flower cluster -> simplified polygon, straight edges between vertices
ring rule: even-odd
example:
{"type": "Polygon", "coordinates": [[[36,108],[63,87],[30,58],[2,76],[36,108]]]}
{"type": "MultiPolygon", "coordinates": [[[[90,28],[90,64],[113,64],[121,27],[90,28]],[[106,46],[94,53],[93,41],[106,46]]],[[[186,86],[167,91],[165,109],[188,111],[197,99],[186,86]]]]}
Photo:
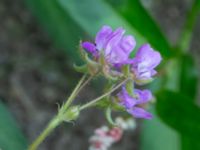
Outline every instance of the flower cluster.
{"type": "Polygon", "coordinates": [[[91,137],[90,142],[91,143],[90,150],[106,150],[114,143],[120,140],[124,130],[134,127],[134,123],[122,119],[118,119],[114,123],[111,116],[112,110],[126,110],[131,115],[136,118],[152,119],[152,115],[145,110],[145,106],[153,97],[151,91],[147,90],[142,90],[134,88],[136,84],[139,85],[143,85],[152,81],[154,76],[157,73],[155,69],[160,63],[162,59],[160,53],[156,51],[148,44],[144,44],[138,49],[133,58],[131,56],[135,53],[132,53],[136,46],[136,39],[131,35],[125,35],[125,30],[121,27],[114,30],[109,26],[103,26],[97,34],[94,42],[81,42],[80,47],[81,55],[85,62],[85,64],[81,66],[74,66],[77,71],[84,73],[84,74],[65,103],[59,108],[58,113],[49,123],[47,127],[34,142],[30,145],[29,149],[37,149],[38,145],[46,138],[53,129],[63,122],[69,122],[78,118],[82,110],[94,106],[106,107],[106,117],[109,123],[114,126],[113,128],[103,127],[96,130],[94,136],[91,137]],[[103,75],[107,80],[105,88],[105,93],[98,97],[82,105],[71,105],[80,92],[92,79],[99,75],[103,75]],[[122,87],[119,93],[115,95],[112,93],[116,90],[122,87]],[[47,130],[49,126],[52,130],[47,130]]]}
{"type": "MultiPolygon", "coordinates": [[[[136,43],[135,38],[130,35],[124,35],[126,31],[122,28],[117,28],[114,32],[110,26],[103,26],[97,34],[95,39],[95,43],[89,42],[83,42],[81,45],[83,49],[85,49],[87,53],[91,54],[92,58],[91,62],[98,64],[97,70],[101,72],[107,77],[115,77],[119,80],[124,77],[132,79],[133,84],[142,85],[149,83],[153,80],[153,76],[157,73],[155,69],[160,63],[162,59],[160,53],[154,50],[149,44],[145,44],[140,47],[137,51],[134,58],[130,58],[131,52],[135,49],[136,43]],[[123,68],[128,66],[128,77],[127,72],[125,73],[123,68]]],[[[146,112],[143,106],[150,101],[153,97],[151,91],[147,90],[131,89],[127,90],[126,84],[122,88],[121,92],[119,92],[117,96],[119,100],[119,104],[125,108],[128,112],[136,118],[140,118],[151,119],[152,117],[150,113],[146,112]]]]}
{"type": "Polygon", "coordinates": [[[116,127],[110,128],[107,126],[103,126],[95,130],[94,135],[89,139],[90,145],[89,150],[106,150],[115,143],[122,139],[123,132],[126,130],[131,130],[135,129],[136,125],[135,126],[135,121],[133,119],[129,119],[125,120],[122,118],[116,118],[116,121],[115,121],[117,125],[116,127]]]}

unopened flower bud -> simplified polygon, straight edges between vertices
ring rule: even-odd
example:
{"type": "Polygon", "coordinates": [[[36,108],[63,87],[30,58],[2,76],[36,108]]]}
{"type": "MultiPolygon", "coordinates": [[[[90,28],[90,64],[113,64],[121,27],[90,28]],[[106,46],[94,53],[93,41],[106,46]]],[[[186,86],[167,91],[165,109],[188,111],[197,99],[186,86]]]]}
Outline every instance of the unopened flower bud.
{"type": "Polygon", "coordinates": [[[63,120],[68,122],[69,121],[76,120],[78,118],[80,111],[79,107],[80,108],[79,106],[73,106],[71,107],[65,112],[63,120]]]}

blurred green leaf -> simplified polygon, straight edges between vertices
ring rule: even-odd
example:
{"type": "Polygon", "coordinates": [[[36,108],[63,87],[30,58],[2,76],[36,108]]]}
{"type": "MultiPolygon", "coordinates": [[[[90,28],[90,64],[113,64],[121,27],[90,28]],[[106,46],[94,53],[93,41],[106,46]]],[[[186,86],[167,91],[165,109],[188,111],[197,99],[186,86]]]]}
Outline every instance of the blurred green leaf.
{"type": "Polygon", "coordinates": [[[182,149],[180,150],[200,150],[200,144],[199,139],[194,138],[183,135],[182,134],[181,140],[182,144],[181,147],[182,149]]]}
{"type": "Polygon", "coordinates": [[[120,5],[122,6],[117,8],[117,11],[118,9],[120,13],[132,26],[150,42],[153,47],[159,51],[160,51],[163,57],[168,57],[170,56],[172,52],[169,43],[160,30],[158,26],[143,6],[140,1],[141,0],[127,0],[127,2],[123,2],[124,5],[120,5]]]}
{"type": "Polygon", "coordinates": [[[194,102],[197,91],[198,83],[198,72],[194,62],[194,59],[191,57],[193,56],[185,55],[183,57],[182,55],[181,62],[181,69],[180,76],[181,74],[180,81],[180,91],[186,95],[190,96],[193,101],[191,102],[194,102]]]}
{"type": "Polygon", "coordinates": [[[63,49],[70,57],[68,58],[71,58],[76,61],[80,62],[80,58],[78,52],[78,45],[82,35],[84,35],[84,31],[74,22],[73,18],[70,17],[60,6],[57,0],[26,0],[26,3],[38,20],[46,30],[53,40],[54,40],[56,47],[63,49]]]}
{"type": "Polygon", "coordinates": [[[170,126],[175,129],[180,133],[183,135],[184,135],[195,138],[199,138],[200,132],[200,125],[199,127],[200,121],[200,108],[193,103],[191,103],[191,98],[184,95],[180,93],[165,90],[161,92],[157,95],[158,102],[157,100],[157,102],[156,109],[158,113],[158,114],[163,121],[170,126]]]}
{"type": "Polygon", "coordinates": [[[195,0],[195,4],[197,5],[199,12],[200,10],[200,0],[195,0]]]}
{"type": "Polygon", "coordinates": [[[7,109],[1,101],[0,102],[0,119],[1,117],[0,126],[0,149],[5,150],[25,150],[27,147],[27,142],[24,136],[18,127],[14,119],[8,111],[7,109]]]}
{"type": "Polygon", "coordinates": [[[154,116],[152,120],[145,120],[142,125],[141,138],[141,146],[140,150],[180,150],[180,141],[179,136],[176,131],[171,128],[165,124],[160,120],[156,114],[154,107],[153,107],[150,109],[154,116]]]}
{"type": "MultiPolygon", "coordinates": [[[[185,116],[184,111],[179,110],[176,106],[173,106],[173,102],[182,103],[180,104],[184,103],[186,105],[181,105],[182,107],[180,108],[185,109],[191,104],[196,107],[194,103],[197,90],[198,78],[197,68],[196,67],[194,61],[191,56],[187,55],[182,55],[182,56],[169,60],[167,66],[166,70],[167,78],[166,76],[167,81],[165,87],[175,92],[179,92],[189,97],[186,102],[184,99],[182,99],[176,98],[169,95],[168,98],[169,98],[168,105],[165,107],[169,107],[169,105],[171,105],[171,109],[176,109],[180,113],[176,115],[182,115],[183,117],[185,116]]],[[[198,141],[196,141],[195,137],[193,137],[183,133],[182,132],[180,136],[181,146],[181,150],[199,149],[200,145],[198,141]]],[[[164,106],[165,104],[158,96],[158,107],[164,106]]],[[[175,121],[175,117],[178,120],[178,116],[173,115],[170,109],[169,111],[169,117],[172,117],[175,121]]],[[[183,124],[181,121],[176,121],[177,125],[176,128],[172,126],[171,127],[179,131],[179,127],[178,126],[179,124],[183,124]]],[[[160,112],[157,112],[162,114],[161,109],[160,112]]],[[[191,107],[191,111],[194,111],[193,110],[191,107]]],[[[167,113],[167,109],[166,112],[164,113],[167,113]]],[[[167,123],[168,125],[168,122],[164,122],[167,123]]],[[[186,110],[189,111],[190,111],[190,110],[186,110]]]]}
{"type": "Polygon", "coordinates": [[[195,101],[195,97],[197,93],[198,83],[198,71],[195,65],[194,60],[191,55],[181,55],[181,56],[168,60],[168,62],[165,68],[165,79],[164,77],[165,83],[165,88],[178,92],[181,92],[190,97],[192,101],[190,102],[194,102],[195,101]]]}

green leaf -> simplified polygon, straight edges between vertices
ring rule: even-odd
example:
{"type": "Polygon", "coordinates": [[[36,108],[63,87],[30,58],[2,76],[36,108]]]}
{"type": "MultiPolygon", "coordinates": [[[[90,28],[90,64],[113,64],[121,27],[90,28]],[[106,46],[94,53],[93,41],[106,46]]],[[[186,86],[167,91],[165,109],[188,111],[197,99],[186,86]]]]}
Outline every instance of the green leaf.
{"type": "Polygon", "coordinates": [[[179,134],[174,130],[162,122],[158,117],[155,111],[154,107],[153,107],[150,109],[154,116],[152,120],[145,120],[142,125],[141,135],[140,140],[141,138],[141,146],[140,150],[180,150],[180,143],[179,134]]]}
{"type": "Polygon", "coordinates": [[[197,94],[198,80],[198,72],[194,62],[194,59],[191,57],[193,56],[185,55],[183,57],[182,55],[181,62],[181,69],[180,76],[181,74],[180,81],[180,91],[186,95],[190,96],[193,101],[191,102],[194,102],[196,94],[197,94]]]}
{"type": "Polygon", "coordinates": [[[199,12],[200,10],[200,0],[195,0],[195,4],[197,5],[199,12]]]}
{"type": "Polygon", "coordinates": [[[181,139],[182,145],[181,144],[182,150],[200,150],[200,144],[199,139],[194,138],[183,135],[182,135],[181,139]]]}
{"type": "Polygon", "coordinates": [[[60,6],[57,0],[26,0],[26,2],[28,6],[33,13],[41,24],[46,30],[50,36],[53,40],[56,46],[57,47],[64,50],[70,57],[68,57],[79,62],[80,62],[80,58],[78,54],[78,46],[80,39],[81,36],[84,35],[84,31],[74,22],[73,18],[66,13],[60,6]]]}
{"type": "Polygon", "coordinates": [[[170,126],[175,129],[183,135],[185,135],[194,138],[199,138],[200,132],[200,125],[199,127],[200,121],[200,108],[193,103],[191,103],[192,99],[180,93],[164,90],[157,95],[158,103],[157,101],[156,109],[160,117],[164,122],[170,126]]]}
{"type": "Polygon", "coordinates": [[[170,44],[169,43],[160,30],[157,24],[156,23],[145,9],[141,3],[140,0],[128,0],[126,4],[126,2],[123,2],[123,5],[119,5],[122,7],[118,7],[117,10],[119,10],[119,12],[133,27],[134,28],[150,42],[153,47],[159,51],[160,51],[163,57],[167,57],[171,56],[172,53],[170,44]]]}
{"type": "Polygon", "coordinates": [[[12,116],[8,111],[4,104],[0,101],[0,119],[1,117],[0,126],[0,149],[5,150],[26,150],[27,146],[27,142],[24,136],[17,125],[17,124],[12,116]]]}
{"type": "Polygon", "coordinates": [[[191,98],[192,101],[190,102],[194,102],[196,94],[197,94],[198,82],[198,71],[195,65],[194,60],[191,55],[182,55],[178,57],[173,59],[170,59],[167,64],[165,70],[166,74],[164,79],[166,84],[165,83],[165,88],[169,89],[174,91],[183,93],[191,98]]]}

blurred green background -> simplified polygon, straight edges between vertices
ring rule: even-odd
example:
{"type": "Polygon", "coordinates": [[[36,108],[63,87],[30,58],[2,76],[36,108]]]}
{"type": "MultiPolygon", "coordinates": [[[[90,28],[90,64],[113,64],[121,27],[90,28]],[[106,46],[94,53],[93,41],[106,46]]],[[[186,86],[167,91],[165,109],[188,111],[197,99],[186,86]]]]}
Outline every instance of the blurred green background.
{"type": "MultiPolygon", "coordinates": [[[[199,86],[200,54],[200,0],[14,0],[0,0],[0,7],[0,97],[1,101],[0,106],[0,148],[3,150],[25,150],[27,146],[42,130],[50,119],[57,111],[57,107],[56,103],[61,103],[70,92],[81,75],[73,70],[73,63],[82,64],[77,48],[80,40],[92,40],[102,25],[109,25],[115,28],[121,26],[127,30],[127,33],[135,36],[137,43],[137,47],[144,43],[148,42],[157,50],[162,54],[163,61],[159,68],[159,75],[155,81],[148,86],[154,91],[158,102],[150,109],[155,115],[154,119],[150,121],[138,121],[138,127],[135,132],[126,133],[122,141],[114,145],[110,150],[200,150],[200,110],[199,106],[200,94],[199,86]]],[[[88,148],[88,138],[92,134],[94,129],[106,123],[103,113],[98,109],[91,109],[83,113],[74,126],[70,124],[64,124],[54,131],[40,147],[41,150],[63,150],[67,148],[71,150],[84,150],[88,148]]],[[[95,83],[90,84],[76,100],[82,102],[86,101],[97,94],[100,89],[95,83]]]]}

